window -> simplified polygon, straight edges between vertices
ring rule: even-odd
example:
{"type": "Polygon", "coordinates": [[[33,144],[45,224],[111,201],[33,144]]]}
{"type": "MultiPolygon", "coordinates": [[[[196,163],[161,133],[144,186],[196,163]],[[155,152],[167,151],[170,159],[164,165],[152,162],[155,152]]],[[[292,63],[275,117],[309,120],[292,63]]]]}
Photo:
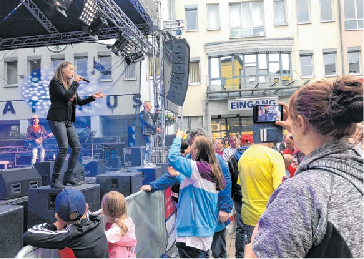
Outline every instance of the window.
{"type": "MultiPolygon", "coordinates": [[[[136,63],[131,63],[130,65],[126,67],[126,69],[124,73],[124,78],[127,79],[136,79],[135,71],[136,65],[136,63]]],[[[124,61],[125,66],[127,65],[124,61]]]]}
{"type": "Polygon", "coordinates": [[[219,30],[220,28],[219,10],[219,5],[207,5],[207,29],[210,30],[219,30]]]}
{"type": "Polygon", "coordinates": [[[331,52],[333,53],[323,53],[324,60],[325,76],[336,76],[336,52],[331,52]]]}
{"type": "Polygon", "coordinates": [[[211,91],[230,90],[249,89],[257,87],[264,87],[284,85],[290,82],[292,78],[291,59],[291,52],[261,52],[257,53],[235,54],[231,56],[213,57],[209,57],[209,74],[210,78],[209,87],[211,91]]]}
{"type": "Polygon", "coordinates": [[[331,21],[333,20],[332,13],[332,0],[322,0],[320,1],[321,15],[321,21],[323,22],[327,21],[331,21]]]}
{"type": "Polygon", "coordinates": [[[51,62],[52,71],[55,72],[58,67],[64,60],[65,59],[59,59],[53,58],[52,57],[51,62]]]}
{"type": "Polygon", "coordinates": [[[99,56],[99,62],[105,69],[104,71],[100,71],[100,76],[99,80],[102,81],[111,81],[111,56],[99,56]]]}
{"type": "Polygon", "coordinates": [[[233,4],[229,5],[230,13],[230,37],[233,38],[249,37],[254,36],[265,36],[264,30],[263,11],[263,2],[243,2],[245,3],[233,4]]]}
{"type": "Polygon", "coordinates": [[[354,75],[361,74],[361,65],[360,63],[361,53],[358,49],[358,51],[348,51],[347,55],[348,61],[349,75],[354,75]]]}
{"type": "Polygon", "coordinates": [[[185,7],[186,19],[186,30],[189,31],[195,31],[198,29],[197,24],[197,6],[192,6],[194,7],[185,7]]]}
{"type": "MultiPolygon", "coordinates": [[[[88,78],[88,70],[87,66],[88,58],[86,57],[75,57],[75,65],[74,63],[75,69],[75,74],[81,75],[82,77],[87,78],[88,78]]],[[[79,83],[83,84],[87,82],[82,81],[79,83]]]]}
{"type": "Polygon", "coordinates": [[[313,70],[312,63],[313,65],[312,59],[313,61],[313,55],[311,54],[306,54],[304,55],[300,55],[301,69],[301,73],[302,77],[313,77],[313,70]]]}
{"type": "Polygon", "coordinates": [[[297,18],[298,24],[309,23],[310,21],[309,3],[308,1],[310,0],[297,0],[297,18]]]}
{"type": "Polygon", "coordinates": [[[287,25],[286,17],[285,2],[284,0],[274,0],[274,4],[275,22],[275,26],[283,25],[287,25]]]}
{"type": "Polygon", "coordinates": [[[199,69],[200,62],[198,61],[193,61],[195,62],[190,62],[189,80],[189,84],[195,84],[200,83],[200,67],[199,69]]]}
{"type": "Polygon", "coordinates": [[[41,60],[39,59],[35,59],[33,60],[29,60],[28,63],[28,74],[31,79],[32,83],[41,83],[41,60]]]}
{"type": "Polygon", "coordinates": [[[356,30],[363,29],[363,0],[344,0],[344,5],[345,25],[345,30],[356,30]]]}
{"type": "Polygon", "coordinates": [[[5,61],[6,77],[6,85],[9,86],[17,86],[18,82],[17,79],[18,75],[17,68],[17,61],[7,61],[6,63],[5,61]]]}
{"type": "Polygon", "coordinates": [[[33,60],[29,60],[28,63],[28,74],[33,77],[35,76],[36,77],[40,78],[41,74],[41,68],[40,70],[41,60],[39,59],[35,59],[33,60]]]}

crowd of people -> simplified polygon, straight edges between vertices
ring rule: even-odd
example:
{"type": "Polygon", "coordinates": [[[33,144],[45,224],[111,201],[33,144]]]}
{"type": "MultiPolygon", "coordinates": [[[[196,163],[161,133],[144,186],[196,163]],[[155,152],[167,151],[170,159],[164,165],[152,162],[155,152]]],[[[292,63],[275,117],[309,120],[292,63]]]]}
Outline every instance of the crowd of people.
{"type": "MultiPolygon", "coordinates": [[[[275,122],[288,130],[282,141],[284,145],[278,144],[270,148],[262,144],[254,143],[252,136],[247,134],[240,136],[232,134],[228,137],[229,146],[224,148],[224,139],[212,140],[203,129],[192,129],[186,138],[186,131],[177,130],[168,157],[170,165],[167,172],[153,182],[142,187],[142,191],[153,192],[173,187],[177,205],[177,231],[176,244],[180,258],[207,258],[211,255],[216,258],[226,257],[226,227],[234,204],[237,216],[235,254],[236,258],[276,257],[364,257],[363,250],[364,219],[363,212],[363,84],[353,77],[344,77],[333,81],[319,81],[302,87],[293,94],[288,104],[280,103],[284,108],[283,120],[275,122]]],[[[107,193],[102,200],[102,212],[108,221],[103,230],[99,216],[88,213],[88,207],[81,192],[71,188],[63,190],[56,198],[56,223],[35,226],[24,233],[24,242],[39,247],[62,249],[66,247],[77,257],[135,257],[135,227],[131,218],[127,217],[127,208],[124,197],[118,192],[107,193]]]]}

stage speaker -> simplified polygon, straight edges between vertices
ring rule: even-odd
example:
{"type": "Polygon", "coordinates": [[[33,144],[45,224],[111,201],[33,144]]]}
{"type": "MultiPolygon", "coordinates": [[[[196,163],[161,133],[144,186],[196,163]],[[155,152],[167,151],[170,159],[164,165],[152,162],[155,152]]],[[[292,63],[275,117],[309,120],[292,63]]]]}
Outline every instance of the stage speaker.
{"type": "Polygon", "coordinates": [[[143,162],[145,157],[146,147],[144,146],[140,147],[134,147],[124,148],[124,165],[127,167],[135,166],[139,166],[143,165],[143,162]]]}
{"type": "Polygon", "coordinates": [[[7,205],[15,205],[22,206],[23,208],[23,233],[25,233],[26,232],[28,228],[27,229],[28,215],[28,196],[24,196],[26,197],[19,198],[12,200],[6,201],[8,202],[7,205]]]}
{"type": "Polygon", "coordinates": [[[157,166],[152,168],[150,167],[146,167],[138,166],[134,168],[140,172],[142,172],[143,185],[149,184],[150,182],[154,181],[160,177],[163,173],[162,167],[161,166],[157,166]]]}
{"type": "Polygon", "coordinates": [[[23,229],[23,206],[13,205],[0,205],[0,250],[0,258],[15,258],[18,252],[22,249],[23,245],[22,241],[23,229]]]}
{"type": "Polygon", "coordinates": [[[172,55],[172,67],[171,71],[170,86],[166,98],[170,101],[182,107],[185,100],[188,84],[189,73],[190,55],[190,49],[189,45],[185,39],[176,39],[169,41],[165,44],[172,52],[171,57],[172,55]]]}
{"type": "Polygon", "coordinates": [[[157,166],[162,168],[162,174],[167,173],[168,173],[168,166],[172,166],[168,163],[156,163],[157,166]]]}
{"type": "Polygon", "coordinates": [[[126,197],[134,193],[138,192],[143,184],[142,173],[138,171],[131,167],[122,171],[108,172],[104,174],[96,176],[96,184],[100,184],[100,192],[101,200],[104,195],[110,191],[117,191],[121,193],[126,197]]]}
{"type": "Polygon", "coordinates": [[[21,168],[9,169],[0,170],[0,200],[5,199],[12,199],[22,197],[28,195],[28,190],[33,188],[37,188],[42,186],[42,179],[40,175],[35,168],[29,167],[25,168],[21,168]]]}
{"type": "MultiPolygon", "coordinates": [[[[29,191],[28,196],[28,228],[29,228],[37,224],[46,223],[53,223],[56,221],[55,216],[55,202],[56,196],[63,190],[61,189],[50,188],[49,186],[45,186],[29,191]]],[[[72,188],[80,190],[84,194],[86,202],[89,206],[89,211],[93,212],[100,209],[100,185],[96,184],[83,184],[79,186],[67,187],[68,188],[72,188]]]]}
{"type": "Polygon", "coordinates": [[[96,159],[92,161],[91,161],[85,166],[86,176],[90,177],[94,177],[100,174],[102,174],[106,173],[106,160],[104,159],[96,159]]]}
{"type": "Polygon", "coordinates": [[[121,161],[120,156],[115,156],[117,157],[109,158],[111,159],[107,160],[106,167],[107,165],[107,170],[113,171],[117,171],[121,169],[122,165],[121,167],[121,161]]]}
{"type": "MultiPolygon", "coordinates": [[[[34,164],[34,167],[42,177],[42,185],[45,186],[50,184],[51,176],[53,172],[54,165],[54,161],[48,161],[44,162],[38,162],[34,164]]],[[[77,163],[74,169],[74,175],[76,179],[77,182],[84,181],[85,179],[85,169],[79,161],[77,161],[77,163]]],[[[62,181],[65,172],[66,172],[68,165],[68,161],[65,161],[62,168],[60,172],[60,178],[62,181]]]]}

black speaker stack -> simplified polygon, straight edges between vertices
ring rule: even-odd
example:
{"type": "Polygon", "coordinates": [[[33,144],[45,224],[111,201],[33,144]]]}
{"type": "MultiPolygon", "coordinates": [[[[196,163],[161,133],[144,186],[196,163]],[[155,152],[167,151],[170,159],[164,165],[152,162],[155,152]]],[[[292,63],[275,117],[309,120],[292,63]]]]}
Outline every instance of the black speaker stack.
{"type": "Polygon", "coordinates": [[[85,173],[87,177],[94,177],[98,175],[106,173],[106,168],[107,168],[105,159],[95,159],[91,161],[85,166],[85,173]]]}
{"type": "Polygon", "coordinates": [[[126,197],[134,193],[138,192],[143,184],[142,172],[137,171],[135,168],[131,167],[120,171],[114,171],[103,174],[96,177],[96,184],[100,184],[100,192],[101,198],[105,194],[110,191],[117,191],[121,193],[126,197]]]}
{"type": "Polygon", "coordinates": [[[23,216],[23,206],[13,205],[0,205],[0,250],[0,258],[14,258],[17,254],[23,247],[22,237],[23,231],[23,226],[21,223],[24,221],[23,216]]]}
{"type": "Polygon", "coordinates": [[[188,86],[189,75],[190,53],[190,49],[189,45],[185,39],[178,39],[174,38],[165,42],[165,49],[164,54],[172,65],[170,80],[170,86],[168,92],[166,96],[167,100],[171,101],[179,106],[183,106],[185,99],[188,86]]]}
{"type": "Polygon", "coordinates": [[[42,179],[40,175],[35,168],[30,167],[26,168],[22,168],[8,169],[0,170],[0,200],[4,200],[17,198],[22,197],[28,195],[28,190],[42,186],[42,179]]]}
{"type": "MultiPolygon", "coordinates": [[[[44,223],[55,223],[55,202],[56,196],[63,190],[61,189],[50,188],[49,186],[44,186],[39,188],[30,190],[28,193],[28,228],[34,225],[44,223]]],[[[80,190],[84,194],[86,201],[89,206],[89,211],[96,211],[100,209],[100,185],[96,184],[83,184],[79,186],[66,187],[69,188],[74,188],[80,190]]]]}
{"type": "MultiPolygon", "coordinates": [[[[34,167],[42,177],[42,184],[43,186],[48,185],[50,184],[51,176],[53,172],[54,165],[54,161],[47,161],[45,162],[39,162],[34,164],[34,167]]],[[[77,161],[77,163],[75,167],[73,172],[77,182],[80,182],[85,180],[85,169],[79,161],[77,161]]],[[[60,172],[60,179],[63,179],[63,176],[67,169],[68,165],[68,161],[65,161],[62,168],[60,172]]]]}

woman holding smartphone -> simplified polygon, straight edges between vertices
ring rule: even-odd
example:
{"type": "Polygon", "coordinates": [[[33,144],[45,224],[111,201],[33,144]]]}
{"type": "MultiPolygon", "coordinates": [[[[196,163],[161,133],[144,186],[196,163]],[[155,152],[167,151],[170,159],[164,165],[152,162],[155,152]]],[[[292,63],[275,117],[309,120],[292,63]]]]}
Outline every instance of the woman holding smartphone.
{"type": "Polygon", "coordinates": [[[71,62],[63,61],[57,68],[54,76],[49,85],[49,90],[51,105],[47,117],[48,123],[57,141],[59,149],[55,162],[50,186],[53,188],[61,189],[69,183],[72,185],[77,185],[74,176],[73,171],[78,159],[81,150],[81,146],[79,140],[76,130],[74,126],[76,105],[84,105],[104,96],[100,91],[82,100],[77,94],[77,90],[80,81],[85,79],[79,75],[74,76],[74,67],[71,62]],[[60,172],[66,157],[68,149],[69,144],[73,152],[68,162],[68,167],[63,178],[63,185],[60,179],[60,172]],[[73,81],[70,80],[74,77],[73,81]]]}

